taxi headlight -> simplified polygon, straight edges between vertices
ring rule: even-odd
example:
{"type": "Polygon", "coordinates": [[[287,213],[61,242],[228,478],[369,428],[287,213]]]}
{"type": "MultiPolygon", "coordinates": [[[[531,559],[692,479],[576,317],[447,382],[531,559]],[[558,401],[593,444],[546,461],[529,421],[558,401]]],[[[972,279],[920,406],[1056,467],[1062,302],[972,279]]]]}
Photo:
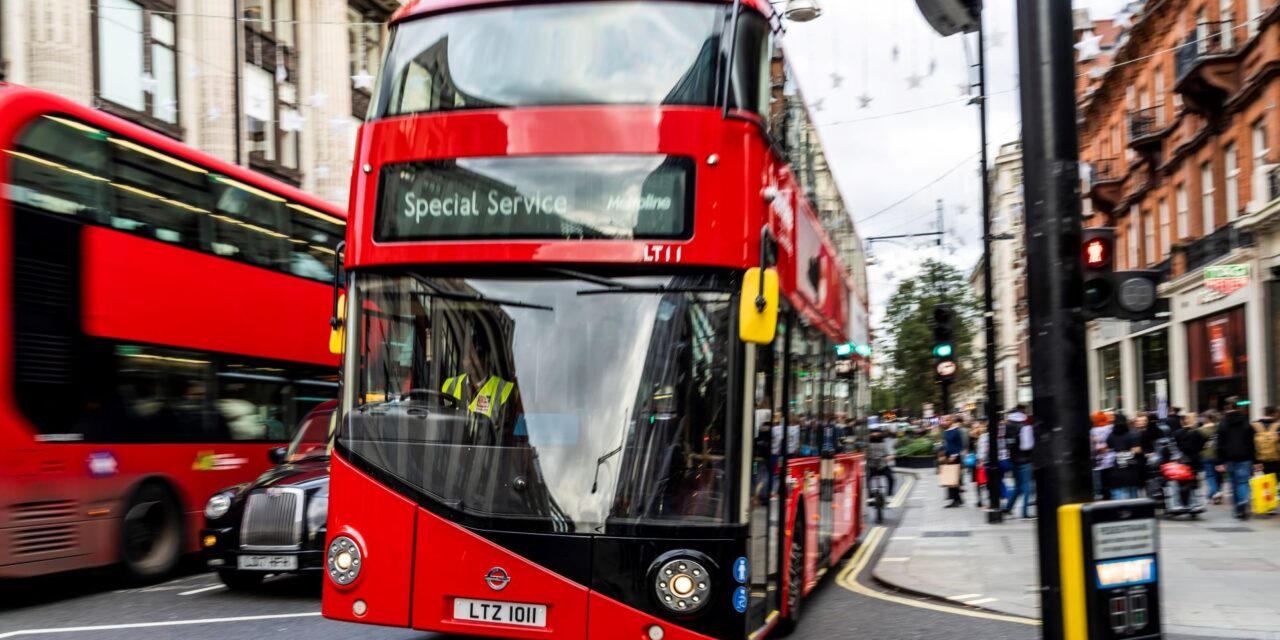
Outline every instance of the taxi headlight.
{"type": "Polygon", "coordinates": [[[320,530],[325,527],[327,518],[328,497],[327,493],[321,492],[313,496],[309,502],[307,510],[307,530],[309,539],[314,539],[320,530]]]}
{"type": "Polygon", "coordinates": [[[213,495],[206,504],[204,512],[207,519],[214,520],[220,518],[225,515],[230,509],[232,501],[232,494],[229,492],[223,492],[213,495]]]}
{"type": "Polygon", "coordinates": [[[362,563],[362,555],[356,543],[350,538],[346,536],[336,536],[329,545],[326,560],[326,572],[335,583],[343,586],[351,584],[359,575],[362,563]]]}

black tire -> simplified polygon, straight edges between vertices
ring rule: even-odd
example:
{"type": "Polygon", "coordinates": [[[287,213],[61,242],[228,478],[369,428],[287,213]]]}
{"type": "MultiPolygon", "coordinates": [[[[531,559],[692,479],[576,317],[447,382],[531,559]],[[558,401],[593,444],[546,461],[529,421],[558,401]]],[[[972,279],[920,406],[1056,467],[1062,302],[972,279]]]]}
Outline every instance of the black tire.
{"type": "Polygon", "coordinates": [[[249,591],[254,590],[260,586],[266,574],[260,572],[254,572],[231,570],[217,570],[218,577],[225,584],[229,590],[236,591],[249,591]]]}
{"type": "Polygon", "coordinates": [[[796,516],[789,549],[789,563],[787,575],[787,615],[783,616],[776,628],[776,635],[785,636],[795,631],[800,621],[803,585],[805,526],[804,510],[798,510],[796,516]]]}
{"type": "Polygon", "coordinates": [[[157,581],[167,577],[176,566],[184,549],[184,531],[182,510],[173,492],[161,482],[148,482],[141,485],[128,500],[121,523],[120,540],[120,555],[125,574],[132,582],[145,583],[157,581]]]}

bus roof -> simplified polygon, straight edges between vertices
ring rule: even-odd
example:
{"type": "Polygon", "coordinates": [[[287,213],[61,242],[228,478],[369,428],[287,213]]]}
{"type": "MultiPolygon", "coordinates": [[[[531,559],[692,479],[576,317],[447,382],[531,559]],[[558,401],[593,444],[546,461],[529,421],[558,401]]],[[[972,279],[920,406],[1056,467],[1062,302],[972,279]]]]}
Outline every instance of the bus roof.
{"type": "Polygon", "coordinates": [[[230,163],[191,147],[180,141],[102,111],[75,102],[56,94],[15,84],[0,82],[0,112],[7,115],[0,123],[0,146],[9,144],[18,131],[36,116],[47,113],[63,114],[84,122],[113,132],[149,147],[199,165],[209,170],[238,180],[338,218],[347,218],[345,209],[315,197],[295,187],[255,171],[230,163]]]}
{"type": "MultiPolygon", "coordinates": [[[[409,18],[467,8],[477,8],[504,5],[529,4],[547,4],[547,1],[525,0],[408,0],[405,5],[395,12],[389,21],[393,24],[409,18]]],[[[768,0],[741,0],[742,4],[753,9],[767,17],[771,16],[775,13],[768,0]]],[[[715,2],[723,4],[730,4],[733,0],[695,0],[703,2],[715,2]]],[[[585,0],[557,0],[561,3],[583,1],[585,0]]],[[[661,2],[670,0],[648,0],[652,2],[661,2]]]]}

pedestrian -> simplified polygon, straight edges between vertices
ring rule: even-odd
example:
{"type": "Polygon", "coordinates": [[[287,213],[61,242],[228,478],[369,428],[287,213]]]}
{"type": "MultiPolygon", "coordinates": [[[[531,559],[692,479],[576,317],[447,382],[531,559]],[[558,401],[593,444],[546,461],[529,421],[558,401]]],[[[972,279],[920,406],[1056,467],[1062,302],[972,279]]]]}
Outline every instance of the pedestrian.
{"type": "Polygon", "coordinates": [[[1178,491],[1178,504],[1185,509],[1201,511],[1201,501],[1195,498],[1199,485],[1197,478],[1197,471],[1202,467],[1202,452],[1205,446],[1204,436],[1190,424],[1184,424],[1179,419],[1177,428],[1173,431],[1172,438],[1181,462],[1189,467],[1192,475],[1190,480],[1181,480],[1176,483],[1178,491]]]}
{"type": "Polygon", "coordinates": [[[1280,425],[1277,421],[1277,407],[1268,405],[1264,410],[1264,417],[1253,424],[1255,441],[1256,461],[1261,464],[1263,474],[1280,474],[1280,437],[1277,432],[1280,431],[1280,425]]]}
{"type": "Polygon", "coordinates": [[[1227,399],[1227,407],[1217,431],[1217,454],[1220,462],[1218,470],[1226,474],[1233,491],[1234,514],[1237,519],[1247,519],[1250,495],[1249,479],[1254,468],[1255,452],[1255,433],[1241,407],[1241,400],[1236,396],[1232,396],[1227,399]]]}
{"type": "Polygon", "coordinates": [[[1169,409],[1169,414],[1165,420],[1165,423],[1168,427],[1170,433],[1176,432],[1184,426],[1186,422],[1181,412],[1183,410],[1179,407],[1173,407],[1169,409]]]}
{"type": "Polygon", "coordinates": [[[1114,417],[1112,430],[1106,441],[1106,451],[1114,453],[1114,464],[1110,486],[1112,499],[1117,500],[1138,497],[1138,487],[1142,484],[1145,474],[1142,459],[1142,448],[1139,434],[1130,429],[1127,417],[1122,413],[1117,412],[1114,417]]]}
{"type": "MultiPolygon", "coordinates": [[[[943,433],[943,464],[952,464],[959,465],[961,456],[964,452],[964,438],[959,421],[950,421],[943,433]]],[[[958,481],[952,486],[947,486],[947,493],[950,501],[945,508],[955,508],[963,505],[960,483],[958,481]]]]}
{"type": "Polygon", "coordinates": [[[1019,497],[1023,499],[1021,514],[1023,519],[1031,519],[1029,508],[1032,492],[1033,474],[1032,455],[1035,441],[1033,428],[1025,413],[1024,405],[1019,404],[1012,409],[1007,417],[1005,435],[1008,439],[1007,445],[1014,474],[1014,488],[1003,508],[1004,514],[1010,514],[1019,497]]]}
{"type": "Polygon", "coordinates": [[[1111,475],[1115,465],[1115,454],[1107,448],[1107,440],[1113,429],[1112,418],[1107,412],[1097,411],[1091,417],[1093,426],[1090,431],[1090,437],[1093,460],[1094,494],[1096,499],[1109,499],[1112,480],[1111,475]]]}
{"type": "Polygon", "coordinates": [[[986,478],[986,469],[987,457],[989,450],[987,446],[986,433],[987,427],[986,422],[977,422],[970,431],[971,455],[973,456],[972,477],[975,488],[975,503],[978,508],[982,508],[985,504],[984,489],[986,478]]]}
{"type": "Polygon", "coordinates": [[[1207,492],[1214,504],[1221,504],[1222,500],[1221,485],[1221,475],[1217,468],[1220,464],[1217,453],[1217,427],[1220,417],[1217,411],[1211,409],[1201,412],[1201,423],[1196,430],[1204,437],[1205,444],[1202,450],[1202,462],[1207,492]]]}

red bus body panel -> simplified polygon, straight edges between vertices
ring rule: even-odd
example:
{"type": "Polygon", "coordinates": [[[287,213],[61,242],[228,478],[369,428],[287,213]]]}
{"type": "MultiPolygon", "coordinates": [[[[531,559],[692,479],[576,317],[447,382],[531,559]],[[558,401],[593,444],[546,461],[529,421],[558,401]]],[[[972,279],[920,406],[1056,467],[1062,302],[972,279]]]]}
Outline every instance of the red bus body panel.
{"type": "MultiPolygon", "coordinates": [[[[101,227],[84,226],[82,329],[86,334],[140,342],[321,365],[338,363],[326,348],[331,287],[273,271],[256,268],[101,227]]],[[[22,524],[36,523],[15,512],[20,504],[52,503],[37,522],[64,528],[73,541],[69,549],[23,556],[21,562],[0,564],[0,577],[30,576],[113,563],[119,558],[119,528],[124,497],[142,481],[153,477],[167,482],[178,495],[185,515],[187,551],[195,551],[204,503],[214,491],[252,479],[270,466],[266,452],[275,444],[101,444],[40,442],[15,402],[13,379],[13,315],[0,312],[0,506],[0,549],[13,549],[22,524]],[[89,455],[108,453],[117,461],[116,474],[95,478],[89,474],[89,455]],[[220,455],[216,468],[194,463],[220,455]]],[[[341,219],[346,214],[294,188],[187,147],[173,139],[49,93],[0,83],[0,148],[8,148],[34,119],[50,113],[70,117],[341,219]]],[[[13,212],[6,198],[0,198],[0,247],[6,248],[0,263],[0,300],[11,309],[13,212]]],[[[0,155],[0,185],[10,183],[8,155],[0,155]]]]}

